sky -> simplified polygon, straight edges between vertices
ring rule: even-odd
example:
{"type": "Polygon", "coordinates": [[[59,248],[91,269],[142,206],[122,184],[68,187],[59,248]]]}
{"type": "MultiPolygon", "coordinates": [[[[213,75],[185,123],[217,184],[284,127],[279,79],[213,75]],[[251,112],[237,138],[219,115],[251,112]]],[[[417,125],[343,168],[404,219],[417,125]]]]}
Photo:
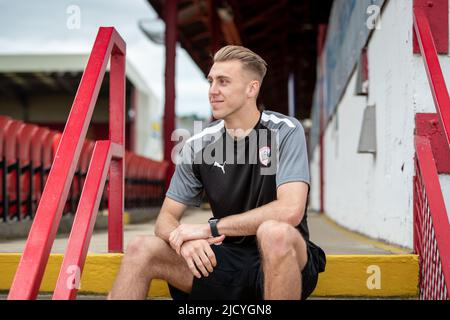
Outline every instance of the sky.
{"type": "MultiPolygon", "coordinates": [[[[138,26],[138,21],[142,19],[151,19],[158,20],[157,14],[146,0],[42,0],[38,1],[26,0],[0,0],[0,54],[35,53],[81,53],[90,52],[99,26],[114,26],[124,39],[127,44],[127,58],[141,71],[141,75],[159,99],[162,108],[164,101],[164,46],[155,44],[147,38],[138,26]]],[[[176,115],[186,115],[195,114],[204,118],[209,118],[211,113],[207,95],[208,89],[208,83],[201,72],[184,49],[178,46],[176,57],[176,115]]]]}

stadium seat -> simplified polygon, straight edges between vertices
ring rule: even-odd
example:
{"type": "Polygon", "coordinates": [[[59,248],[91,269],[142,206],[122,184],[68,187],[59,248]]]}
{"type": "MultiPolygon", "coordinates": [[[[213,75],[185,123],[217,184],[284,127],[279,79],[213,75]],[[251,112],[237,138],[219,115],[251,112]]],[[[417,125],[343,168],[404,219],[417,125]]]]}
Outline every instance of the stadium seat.
{"type": "Polygon", "coordinates": [[[7,197],[4,197],[3,191],[6,190],[7,170],[8,172],[5,158],[4,149],[6,128],[8,127],[10,122],[13,121],[9,117],[5,116],[0,116],[0,164],[1,162],[0,169],[0,175],[1,179],[0,184],[0,200],[2,205],[0,209],[2,214],[2,220],[7,222],[7,214],[2,213],[7,212],[2,209],[8,206],[7,201],[7,197]]]}
{"type": "Polygon", "coordinates": [[[7,167],[7,170],[5,192],[5,203],[4,209],[8,218],[13,218],[20,220],[19,211],[17,205],[17,195],[21,192],[19,191],[20,185],[18,171],[19,163],[17,155],[17,134],[25,124],[21,121],[11,120],[5,128],[4,141],[4,154],[7,167]]]}
{"type": "Polygon", "coordinates": [[[19,184],[17,189],[18,215],[21,219],[27,217],[31,218],[32,214],[31,210],[32,194],[32,185],[33,177],[31,159],[31,143],[33,137],[39,129],[38,125],[26,124],[21,126],[16,136],[17,150],[17,156],[19,163],[17,172],[19,176],[18,182],[19,184]]]}
{"type": "Polygon", "coordinates": [[[47,137],[50,133],[49,129],[45,127],[40,127],[35,133],[32,138],[31,145],[31,163],[33,175],[33,184],[31,185],[32,189],[31,210],[32,217],[33,216],[40,198],[43,190],[41,181],[43,177],[44,173],[43,159],[44,155],[44,144],[47,137]]]}

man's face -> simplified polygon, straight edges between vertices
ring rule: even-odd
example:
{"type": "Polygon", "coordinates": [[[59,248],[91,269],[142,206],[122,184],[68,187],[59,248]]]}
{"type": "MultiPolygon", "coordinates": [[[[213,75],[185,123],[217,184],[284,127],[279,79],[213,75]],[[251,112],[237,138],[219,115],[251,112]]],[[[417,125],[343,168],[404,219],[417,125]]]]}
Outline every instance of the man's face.
{"type": "Polygon", "coordinates": [[[219,119],[223,119],[243,107],[249,98],[253,97],[254,93],[251,87],[251,83],[254,82],[254,78],[251,72],[243,70],[241,62],[237,60],[230,60],[232,61],[217,62],[213,65],[208,76],[208,80],[210,84],[209,93],[209,100],[211,105],[214,118],[219,119]]]}

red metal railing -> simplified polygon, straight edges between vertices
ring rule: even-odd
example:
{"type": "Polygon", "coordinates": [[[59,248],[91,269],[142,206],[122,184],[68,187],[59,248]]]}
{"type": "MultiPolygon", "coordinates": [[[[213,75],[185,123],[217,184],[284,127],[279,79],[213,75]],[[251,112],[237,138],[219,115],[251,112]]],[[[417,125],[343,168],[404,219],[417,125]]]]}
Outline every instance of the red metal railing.
{"type": "MultiPolygon", "coordinates": [[[[435,160],[430,141],[427,136],[415,135],[415,147],[416,151],[415,159],[414,196],[414,251],[420,255],[420,299],[450,299],[450,243],[449,239],[450,227],[435,160]]],[[[428,19],[422,8],[414,8],[414,27],[424,62],[435,104],[439,121],[445,137],[444,144],[447,149],[450,145],[450,100],[436,50],[428,19]]]]}
{"type": "Polygon", "coordinates": [[[109,167],[109,183],[108,246],[109,252],[123,252],[123,226],[122,222],[124,191],[124,154],[125,60],[126,44],[113,27],[100,27],[91,53],[77,92],[42,195],[24,250],[7,299],[35,299],[37,295],[66,201],[100,88],[107,65],[110,60],[110,85],[109,140],[96,142],[94,150],[73,225],[53,299],[75,299],[77,284],[70,280],[81,277],[89,243],[109,167]]]}
{"type": "Polygon", "coordinates": [[[423,9],[418,8],[414,8],[414,26],[420,49],[424,62],[437,112],[440,118],[441,123],[444,129],[444,133],[448,144],[450,145],[450,100],[444,77],[442,71],[439,61],[433,37],[428,19],[423,9]]]}
{"type": "Polygon", "coordinates": [[[420,256],[420,299],[450,299],[450,244],[448,240],[450,228],[435,162],[429,140],[425,137],[415,136],[416,156],[416,175],[414,179],[414,249],[420,256]]]}

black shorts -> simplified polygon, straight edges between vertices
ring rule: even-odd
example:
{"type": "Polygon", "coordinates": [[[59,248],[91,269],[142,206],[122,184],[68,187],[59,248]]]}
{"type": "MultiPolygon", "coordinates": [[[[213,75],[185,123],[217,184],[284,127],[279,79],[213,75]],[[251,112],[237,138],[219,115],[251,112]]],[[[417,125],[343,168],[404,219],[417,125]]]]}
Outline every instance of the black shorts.
{"type": "MultiPolygon", "coordinates": [[[[263,300],[263,283],[264,277],[260,260],[260,254],[256,245],[248,245],[244,246],[230,243],[219,245],[210,245],[216,256],[217,265],[208,277],[194,278],[190,295],[168,284],[171,295],[174,300],[263,300]]],[[[301,299],[307,299],[316,287],[319,273],[324,271],[325,267],[325,255],[321,248],[307,240],[307,246],[308,260],[302,272],[302,288],[301,299]]]]}

